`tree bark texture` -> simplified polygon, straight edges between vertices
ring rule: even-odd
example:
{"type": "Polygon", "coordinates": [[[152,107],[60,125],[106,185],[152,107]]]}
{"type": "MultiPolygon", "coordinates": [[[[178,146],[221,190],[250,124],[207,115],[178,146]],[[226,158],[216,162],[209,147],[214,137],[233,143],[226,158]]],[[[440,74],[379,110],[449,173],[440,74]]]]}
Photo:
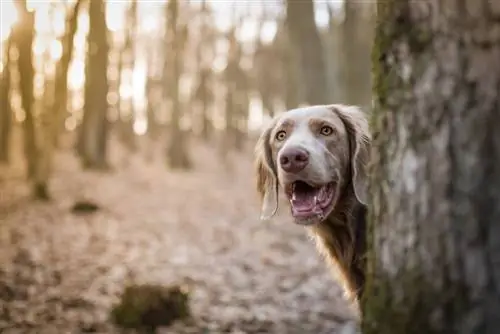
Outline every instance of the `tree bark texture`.
{"type": "Polygon", "coordinates": [[[322,43],[316,26],[314,12],[314,5],[313,0],[287,0],[286,23],[291,43],[299,61],[300,67],[300,76],[305,94],[305,99],[308,104],[323,104],[330,103],[327,84],[326,66],[322,43]]]}
{"type": "Polygon", "coordinates": [[[498,333],[500,326],[500,17],[500,3],[495,1],[465,0],[434,1],[430,0],[379,0],[378,17],[374,50],[374,73],[376,100],[372,121],[374,135],[371,186],[372,205],[370,214],[367,286],[363,303],[364,333],[404,334],[431,333],[498,333]]]}
{"type": "Polygon", "coordinates": [[[84,93],[84,114],[80,132],[79,152],[85,167],[102,169],[107,167],[107,158],[106,154],[109,123],[107,118],[108,104],[107,98],[108,92],[108,81],[107,77],[108,57],[108,53],[109,49],[107,37],[108,32],[105,20],[105,4],[103,0],[93,0],[89,2],[89,24],[88,47],[86,66],[86,79],[84,93]]]}

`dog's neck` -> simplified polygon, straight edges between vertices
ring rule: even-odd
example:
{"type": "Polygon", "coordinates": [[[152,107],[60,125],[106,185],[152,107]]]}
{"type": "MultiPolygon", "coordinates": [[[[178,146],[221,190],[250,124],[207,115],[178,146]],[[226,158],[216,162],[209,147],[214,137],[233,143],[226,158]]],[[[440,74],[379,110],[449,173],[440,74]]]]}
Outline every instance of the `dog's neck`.
{"type": "Polygon", "coordinates": [[[314,234],[318,240],[318,245],[330,264],[334,265],[341,276],[340,280],[344,287],[350,298],[358,301],[362,296],[365,280],[365,263],[366,241],[366,206],[357,201],[351,186],[347,186],[337,204],[335,209],[326,220],[313,228],[314,234]]]}

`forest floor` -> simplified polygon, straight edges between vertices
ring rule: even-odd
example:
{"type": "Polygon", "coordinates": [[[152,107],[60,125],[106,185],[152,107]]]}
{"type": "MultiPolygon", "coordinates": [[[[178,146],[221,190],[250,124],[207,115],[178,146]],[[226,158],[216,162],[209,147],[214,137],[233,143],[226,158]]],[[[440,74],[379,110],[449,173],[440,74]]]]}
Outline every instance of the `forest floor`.
{"type": "Polygon", "coordinates": [[[340,325],[352,316],[342,298],[342,294],[304,229],[291,223],[284,208],[273,222],[260,222],[258,200],[254,189],[251,153],[231,155],[232,167],[229,171],[218,164],[218,154],[206,147],[198,147],[191,152],[196,166],[189,172],[170,172],[160,160],[147,162],[138,155],[125,160],[116,156],[112,172],[94,172],[81,170],[75,158],[68,153],[58,153],[51,183],[52,202],[38,202],[31,199],[28,186],[22,177],[0,169],[0,333],[135,333],[116,328],[109,319],[109,314],[127,283],[183,284],[189,289],[192,318],[161,329],[157,333],[336,333],[340,325]],[[85,215],[72,213],[71,207],[78,200],[93,200],[101,209],[85,215]]]}

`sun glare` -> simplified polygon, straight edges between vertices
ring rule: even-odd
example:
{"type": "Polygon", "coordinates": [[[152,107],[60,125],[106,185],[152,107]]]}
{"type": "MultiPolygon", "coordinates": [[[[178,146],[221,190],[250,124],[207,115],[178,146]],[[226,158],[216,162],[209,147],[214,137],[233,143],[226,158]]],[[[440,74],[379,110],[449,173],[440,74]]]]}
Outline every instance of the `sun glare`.
{"type": "Polygon", "coordinates": [[[17,22],[18,18],[17,10],[11,0],[1,0],[0,3],[0,39],[3,43],[9,36],[12,26],[17,22]]]}
{"type": "MultiPolygon", "coordinates": [[[[45,57],[50,56],[49,64],[44,63],[45,69],[56,66],[56,62],[61,59],[63,52],[61,38],[65,33],[67,16],[76,0],[53,1],[47,0],[27,0],[27,9],[35,12],[35,23],[36,35],[33,46],[33,53],[36,59],[45,62],[45,57]]],[[[272,42],[278,30],[276,22],[270,19],[262,26],[255,15],[255,8],[226,1],[208,0],[214,14],[216,28],[223,32],[228,32],[235,24],[234,19],[246,14],[241,26],[236,25],[237,40],[246,44],[259,37],[265,43],[272,42]]],[[[145,93],[149,55],[137,51],[134,68],[123,69],[121,84],[118,91],[110,93],[111,102],[119,99],[132,99],[137,113],[137,120],[134,125],[134,131],[138,134],[142,134],[148,129],[143,114],[146,106],[145,93]]],[[[72,95],[70,99],[74,110],[80,110],[83,104],[83,98],[79,92],[85,85],[85,57],[87,50],[87,37],[89,29],[89,18],[87,9],[80,11],[78,19],[78,27],[74,40],[74,51],[68,74],[69,85],[72,95]]],[[[139,37],[146,36],[149,41],[152,35],[162,39],[164,20],[162,19],[165,2],[159,1],[139,1],[137,10],[139,37]]],[[[124,32],[127,28],[127,13],[131,0],[106,0],[106,26],[114,37],[109,39],[113,47],[117,47],[116,40],[124,37],[124,32]]],[[[19,18],[14,0],[0,0],[0,44],[6,41],[19,18]]],[[[227,40],[220,38],[216,43],[216,55],[211,68],[216,72],[222,72],[227,64],[227,53],[229,46],[227,40]]],[[[328,24],[327,2],[336,10],[341,10],[342,0],[314,0],[318,2],[316,20],[320,27],[328,24]]],[[[251,99],[249,127],[253,129],[261,125],[265,117],[262,113],[262,107],[256,99],[251,99]]],[[[216,115],[214,121],[217,126],[224,126],[223,118],[216,115]]],[[[74,128],[76,121],[76,116],[68,120],[67,127],[74,128]]],[[[183,80],[182,85],[186,90],[190,90],[193,83],[183,80]]],[[[36,86],[43,89],[44,81],[37,76],[36,86]]],[[[279,6],[273,10],[281,10],[279,6]]]]}

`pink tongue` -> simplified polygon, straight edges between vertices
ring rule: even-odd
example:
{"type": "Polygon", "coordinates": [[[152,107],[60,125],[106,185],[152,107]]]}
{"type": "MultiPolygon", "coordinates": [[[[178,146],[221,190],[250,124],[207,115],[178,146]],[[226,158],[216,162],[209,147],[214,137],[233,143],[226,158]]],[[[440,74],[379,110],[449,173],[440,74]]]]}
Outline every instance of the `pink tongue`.
{"type": "Polygon", "coordinates": [[[295,211],[301,212],[302,211],[311,211],[314,207],[316,205],[315,201],[315,197],[318,193],[316,191],[313,191],[309,192],[297,192],[294,194],[294,198],[292,199],[291,203],[295,211]]]}
{"type": "Polygon", "coordinates": [[[314,196],[308,195],[304,195],[300,194],[302,195],[295,195],[295,199],[292,199],[292,204],[293,208],[297,211],[311,211],[314,206],[314,196]]]}

